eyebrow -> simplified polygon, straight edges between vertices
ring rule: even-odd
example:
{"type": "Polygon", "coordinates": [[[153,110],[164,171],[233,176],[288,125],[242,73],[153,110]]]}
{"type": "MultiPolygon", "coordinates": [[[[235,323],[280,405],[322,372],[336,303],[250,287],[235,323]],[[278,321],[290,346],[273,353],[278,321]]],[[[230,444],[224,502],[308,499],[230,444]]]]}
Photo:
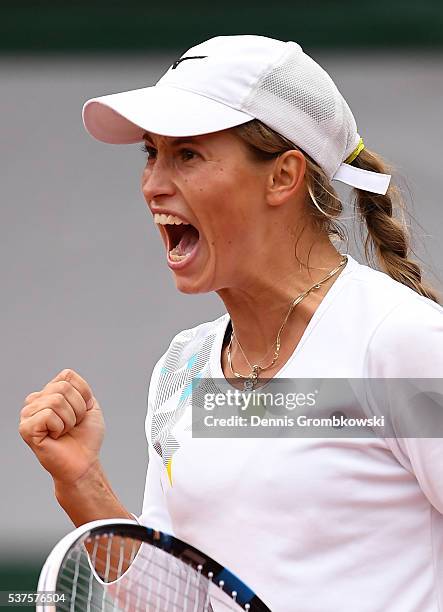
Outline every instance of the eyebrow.
{"type": "MultiPolygon", "coordinates": [[[[199,140],[195,138],[191,137],[180,137],[172,140],[171,144],[174,145],[182,144],[187,143],[199,144],[199,140]]],[[[149,134],[145,132],[143,135],[143,139],[148,140],[153,144],[155,144],[153,139],[152,138],[149,134]]]]}

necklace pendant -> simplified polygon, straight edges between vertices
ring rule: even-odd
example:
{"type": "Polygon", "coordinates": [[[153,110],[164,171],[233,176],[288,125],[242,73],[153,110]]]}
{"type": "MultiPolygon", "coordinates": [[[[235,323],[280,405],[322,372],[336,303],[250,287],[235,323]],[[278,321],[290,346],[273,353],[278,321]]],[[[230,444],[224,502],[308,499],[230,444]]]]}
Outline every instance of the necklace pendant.
{"type": "Polygon", "coordinates": [[[248,379],[248,380],[244,382],[244,390],[247,391],[252,391],[254,387],[254,380],[248,379]]]}
{"type": "Polygon", "coordinates": [[[244,390],[248,391],[252,391],[255,385],[258,378],[259,372],[261,371],[261,367],[259,365],[255,364],[252,368],[252,372],[248,378],[244,383],[244,390]]]}
{"type": "Polygon", "coordinates": [[[257,378],[261,370],[261,368],[260,366],[256,364],[252,368],[251,378],[257,378]]]}

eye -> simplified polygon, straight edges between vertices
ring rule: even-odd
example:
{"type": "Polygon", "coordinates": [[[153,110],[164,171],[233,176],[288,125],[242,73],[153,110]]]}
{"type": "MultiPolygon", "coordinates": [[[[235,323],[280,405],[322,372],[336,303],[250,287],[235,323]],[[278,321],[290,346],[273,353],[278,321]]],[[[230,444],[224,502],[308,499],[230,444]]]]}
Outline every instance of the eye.
{"type": "Polygon", "coordinates": [[[156,154],[156,150],[155,148],[148,145],[147,145],[145,141],[141,147],[140,147],[143,152],[147,154],[147,160],[148,162],[151,158],[155,158],[156,154]]]}
{"type": "MultiPolygon", "coordinates": [[[[157,150],[153,147],[144,142],[140,147],[143,152],[147,154],[147,162],[156,158],[157,154],[157,150]]],[[[184,148],[178,149],[178,151],[183,161],[189,161],[195,158],[197,154],[196,152],[190,149],[184,148]]]]}
{"type": "Polygon", "coordinates": [[[193,150],[185,148],[183,148],[179,150],[179,151],[184,161],[189,161],[195,157],[197,155],[193,150]]]}

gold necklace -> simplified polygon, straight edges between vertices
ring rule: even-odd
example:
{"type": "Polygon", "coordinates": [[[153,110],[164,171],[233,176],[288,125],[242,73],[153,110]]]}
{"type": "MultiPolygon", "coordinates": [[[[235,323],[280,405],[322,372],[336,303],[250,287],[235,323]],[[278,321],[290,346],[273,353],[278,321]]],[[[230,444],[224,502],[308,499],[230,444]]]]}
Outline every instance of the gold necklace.
{"type": "Polygon", "coordinates": [[[330,272],[320,281],[316,283],[295,298],[291,303],[288,311],[281,326],[280,327],[275,340],[272,346],[276,346],[272,361],[266,366],[262,366],[258,364],[252,365],[249,361],[238,338],[235,335],[233,326],[231,321],[232,328],[231,337],[227,349],[227,358],[229,367],[232,374],[237,378],[247,379],[244,385],[244,390],[252,390],[257,381],[260,372],[267,370],[275,364],[279,355],[281,343],[280,336],[293,309],[312,291],[319,288],[345,265],[349,259],[345,255],[338,266],[330,272]],[[231,347],[234,337],[246,361],[251,369],[251,373],[246,376],[234,370],[232,364],[231,347]]]}

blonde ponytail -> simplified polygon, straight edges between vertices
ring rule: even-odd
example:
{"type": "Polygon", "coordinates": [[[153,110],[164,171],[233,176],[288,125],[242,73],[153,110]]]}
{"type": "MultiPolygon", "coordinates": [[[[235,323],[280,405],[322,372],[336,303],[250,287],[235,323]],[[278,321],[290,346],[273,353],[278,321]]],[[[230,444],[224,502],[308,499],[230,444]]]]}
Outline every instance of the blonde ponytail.
{"type": "MultiPolygon", "coordinates": [[[[370,266],[374,254],[381,269],[395,280],[409,287],[421,295],[439,303],[439,299],[434,290],[422,282],[422,273],[418,264],[409,259],[410,241],[408,227],[405,221],[406,206],[399,189],[392,184],[384,196],[357,189],[354,190],[354,202],[357,215],[364,223],[367,229],[367,235],[364,241],[365,258],[370,266]],[[395,214],[400,214],[401,219],[396,218],[395,214]]],[[[328,236],[344,240],[347,233],[338,221],[343,208],[341,200],[324,172],[309,155],[302,151],[305,156],[307,165],[305,177],[311,205],[311,216],[318,232],[327,232],[328,236]]],[[[301,150],[288,140],[259,121],[255,119],[251,121],[231,129],[243,142],[252,156],[257,162],[270,160],[288,150],[301,150]]],[[[365,148],[360,153],[352,163],[355,167],[390,174],[390,169],[381,157],[365,148]]]]}
{"type": "MultiPolygon", "coordinates": [[[[418,264],[409,258],[410,242],[409,230],[405,221],[406,207],[400,191],[395,185],[391,185],[385,195],[374,194],[363,190],[355,189],[354,204],[357,212],[361,219],[366,225],[368,233],[364,245],[367,262],[375,254],[381,268],[391,277],[401,283],[408,286],[420,294],[438,303],[439,299],[433,290],[422,282],[422,273],[418,264]],[[395,217],[395,213],[400,214],[400,219],[395,217]]],[[[351,164],[362,169],[388,174],[392,171],[380,156],[365,148],[351,164]]]]}

